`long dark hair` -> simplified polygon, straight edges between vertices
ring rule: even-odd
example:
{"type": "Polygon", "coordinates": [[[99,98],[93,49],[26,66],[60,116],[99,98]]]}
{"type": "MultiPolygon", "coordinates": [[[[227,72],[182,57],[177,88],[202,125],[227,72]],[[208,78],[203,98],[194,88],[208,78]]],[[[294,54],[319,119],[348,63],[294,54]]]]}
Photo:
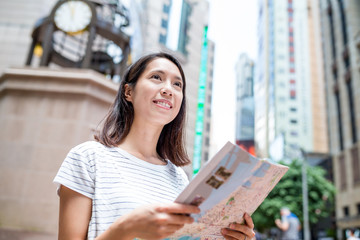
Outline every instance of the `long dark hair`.
{"type": "Polygon", "coordinates": [[[186,100],[185,89],[186,85],[185,76],[181,65],[177,59],[168,53],[161,52],[159,53],[153,53],[142,57],[129,67],[126,71],[120,85],[116,98],[109,111],[105,119],[103,127],[99,133],[94,137],[97,141],[109,147],[116,147],[128,134],[132,125],[134,117],[134,111],[132,103],[126,100],[125,93],[125,84],[127,84],[134,89],[139,78],[146,68],[149,63],[154,60],[160,58],[166,58],[175,64],[179,69],[183,82],[183,100],[178,114],[174,120],[164,126],[158,140],[156,150],[160,157],[164,159],[168,159],[177,166],[183,166],[189,164],[190,160],[186,152],[184,141],[185,136],[186,100]]]}

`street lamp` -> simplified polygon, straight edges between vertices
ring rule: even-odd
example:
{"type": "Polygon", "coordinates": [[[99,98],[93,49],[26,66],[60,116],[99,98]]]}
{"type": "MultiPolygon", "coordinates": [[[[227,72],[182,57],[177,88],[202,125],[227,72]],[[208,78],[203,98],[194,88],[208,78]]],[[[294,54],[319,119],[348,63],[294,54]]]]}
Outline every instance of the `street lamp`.
{"type": "Polygon", "coordinates": [[[308,193],[307,174],[307,170],[306,172],[307,166],[307,156],[305,150],[302,148],[300,148],[301,153],[302,157],[302,185],[303,205],[303,222],[304,226],[303,230],[304,240],[310,240],[309,220],[308,207],[308,193]]]}

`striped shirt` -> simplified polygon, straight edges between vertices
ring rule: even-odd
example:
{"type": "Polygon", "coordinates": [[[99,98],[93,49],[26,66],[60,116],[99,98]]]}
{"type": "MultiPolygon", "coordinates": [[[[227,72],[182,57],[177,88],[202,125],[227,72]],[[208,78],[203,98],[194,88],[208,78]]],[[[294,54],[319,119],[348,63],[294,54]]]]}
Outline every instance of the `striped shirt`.
{"type": "Polygon", "coordinates": [[[106,230],[116,219],[125,214],[144,204],[173,202],[188,183],[188,179],[183,169],[168,161],[166,165],[158,165],[152,164],[140,159],[117,147],[107,147],[95,141],[88,141],[73,148],[68,154],[61,166],[54,180],[54,182],[65,186],[83,195],[92,199],[92,214],[88,229],[88,239],[93,239],[106,230]]]}

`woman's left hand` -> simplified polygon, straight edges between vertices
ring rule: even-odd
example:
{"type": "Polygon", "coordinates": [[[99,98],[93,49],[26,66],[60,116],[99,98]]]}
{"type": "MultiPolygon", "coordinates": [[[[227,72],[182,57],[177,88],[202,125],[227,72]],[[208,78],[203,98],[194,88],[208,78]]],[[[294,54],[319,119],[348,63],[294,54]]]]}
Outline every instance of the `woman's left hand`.
{"type": "Polygon", "coordinates": [[[242,224],[235,223],[231,223],[228,228],[223,228],[221,231],[226,240],[251,240],[255,235],[254,228],[254,224],[250,215],[246,213],[245,213],[243,219],[244,217],[244,223],[242,224]]]}

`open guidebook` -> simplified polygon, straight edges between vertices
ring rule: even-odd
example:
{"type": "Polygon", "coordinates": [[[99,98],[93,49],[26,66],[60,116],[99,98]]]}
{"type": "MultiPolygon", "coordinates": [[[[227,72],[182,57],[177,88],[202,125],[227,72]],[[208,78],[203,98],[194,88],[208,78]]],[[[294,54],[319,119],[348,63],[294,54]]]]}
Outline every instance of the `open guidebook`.
{"type": "Polygon", "coordinates": [[[289,167],[274,163],[264,159],[258,159],[239,147],[229,142],[227,142],[223,148],[209,161],[202,167],[200,171],[178,197],[174,202],[198,205],[202,212],[192,215],[196,221],[192,224],[188,224],[171,236],[172,240],[184,236],[192,237],[189,239],[223,239],[220,230],[226,227],[233,222],[241,223],[245,212],[251,215],[263,201],[278,182],[287,171],[289,167]]]}

